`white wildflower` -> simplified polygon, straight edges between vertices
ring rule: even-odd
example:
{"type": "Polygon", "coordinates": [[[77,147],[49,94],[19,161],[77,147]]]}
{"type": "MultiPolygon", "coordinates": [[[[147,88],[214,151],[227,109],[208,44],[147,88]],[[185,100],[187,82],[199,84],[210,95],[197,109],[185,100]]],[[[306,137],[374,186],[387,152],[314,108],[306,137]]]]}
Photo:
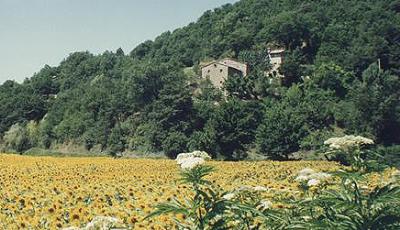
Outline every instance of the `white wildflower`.
{"type": "Polygon", "coordinates": [[[312,169],[308,168],[306,168],[302,169],[301,171],[299,171],[298,175],[301,176],[307,176],[315,173],[316,172],[312,169]]]}
{"type": "Polygon", "coordinates": [[[265,187],[263,186],[262,186],[256,186],[252,189],[254,189],[254,191],[265,192],[269,190],[265,187]]]}
{"type": "Polygon", "coordinates": [[[302,182],[306,183],[308,187],[310,187],[318,185],[323,182],[331,178],[331,175],[327,173],[321,172],[316,172],[312,169],[308,168],[302,169],[304,170],[299,171],[298,175],[295,179],[295,181],[302,182]]]}
{"type": "Polygon", "coordinates": [[[244,191],[253,191],[253,188],[249,186],[241,186],[237,189],[235,190],[239,192],[244,191]]]}
{"type": "Polygon", "coordinates": [[[310,177],[308,176],[302,175],[300,175],[296,177],[295,180],[299,182],[305,181],[309,180],[310,177]]]}
{"type": "Polygon", "coordinates": [[[62,229],[64,230],[94,230],[101,229],[101,230],[105,229],[109,229],[114,227],[118,224],[120,224],[123,222],[122,221],[118,219],[113,217],[101,216],[95,216],[92,221],[88,223],[85,227],[81,228],[75,227],[70,227],[62,229]]]}
{"type": "Polygon", "coordinates": [[[302,170],[298,173],[298,175],[295,179],[295,180],[300,182],[305,181],[307,181],[311,179],[326,179],[330,177],[330,174],[324,173],[321,172],[317,173],[312,169],[308,168],[306,168],[302,170]]]}
{"type": "Polygon", "coordinates": [[[233,193],[228,193],[224,195],[223,198],[223,199],[227,200],[231,200],[235,198],[237,196],[233,193]]]}
{"type": "Polygon", "coordinates": [[[203,158],[195,157],[191,158],[186,158],[184,161],[183,159],[180,165],[182,169],[192,169],[199,165],[203,164],[206,161],[203,158]]]}
{"type": "Polygon", "coordinates": [[[206,152],[202,151],[192,151],[194,152],[186,153],[181,153],[177,156],[176,160],[178,164],[181,164],[182,160],[186,159],[187,158],[192,158],[196,157],[203,158],[205,160],[210,160],[211,158],[206,152]]]}
{"type": "Polygon", "coordinates": [[[191,169],[199,165],[203,164],[206,160],[210,160],[211,158],[206,152],[202,151],[193,151],[195,152],[186,153],[182,153],[178,155],[176,159],[178,165],[179,164],[180,165],[182,169],[191,169]]]}
{"type": "Polygon", "coordinates": [[[260,203],[259,208],[263,210],[268,209],[272,207],[272,202],[268,200],[261,200],[260,203]]]}
{"type": "Polygon", "coordinates": [[[375,142],[371,139],[360,136],[348,135],[346,135],[342,137],[336,137],[330,138],[324,142],[324,144],[329,146],[331,149],[335,149],[348,150],[349,148],[353,148],[358,146],[375,144],[373,143],[375,142]]]}
{"type": "Polygon", "coordinates": [[[311,179],[307,182],[307,186],[309,186],[310,187],[319,185],[321,182],[320,180],[316,179],[311,179]]]}
{"type": "Polygon", "coordinates": [[[113,217],[100,216],[96,216],[85,228],[85,230],[105,229],[109,229],[115,226],[117,224],[122,222],[118,219],[113,217]]]}
{"type": "Polygon", "coordinates": [[[332,177],[331,176],[331,175],[327,173],[321,172],[317,172],[319,173],[316,173],[309,175],[309,178],[314,179],[322,180],[326,180],[332,177]]]}

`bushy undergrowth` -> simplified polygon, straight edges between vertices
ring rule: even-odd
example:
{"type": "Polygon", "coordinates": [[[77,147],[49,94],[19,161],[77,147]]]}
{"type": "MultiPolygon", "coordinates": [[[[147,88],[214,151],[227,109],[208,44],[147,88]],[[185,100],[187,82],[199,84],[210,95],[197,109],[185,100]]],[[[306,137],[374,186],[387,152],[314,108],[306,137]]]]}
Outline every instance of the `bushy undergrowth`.
{"type": "Polygon", "coordinates": [[[284,196],[277,194],[266,199],[263,193],[272,191],[263,186],[247,187],[240,187],[232,191],[223,191],[216,185],[207,180],[207,176],[211,174],[216,169],[206,164],[208,157],[205,153],[198,154],[186,153],[178,155],[178,163],[181,167],[181,179],[183,183],[190,184],[194,195],[183,202],[176,200],[171,202],[158,204],[155,209],[147,218],[162,215],[173,214],[172,216],[180,214],[185,216],[184,220],[173,218],[180,229],[356,229],[398,229],[400,225],[400,170],[392,170],[390,180],[382,181],[376,186],[369,185],[367,177],[371,171],[371,161],[362,158],[362,146],[373,144],[373,140],[357,136],[345,136],[345,137],[329,139],[325,142],[332,150],[331,155],[337,150],[336,154],[347,154],[348,163],[350,167],[333,173],[317,172],[309,168],[299,171],[297,177],[290,179],[299,183],[300,193],[284,196]]]}

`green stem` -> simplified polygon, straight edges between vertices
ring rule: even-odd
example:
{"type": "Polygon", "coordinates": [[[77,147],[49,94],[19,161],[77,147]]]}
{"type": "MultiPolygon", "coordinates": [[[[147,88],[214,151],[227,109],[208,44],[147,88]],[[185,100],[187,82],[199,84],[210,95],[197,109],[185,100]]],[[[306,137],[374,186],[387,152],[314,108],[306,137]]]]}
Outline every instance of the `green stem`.
{"type": "Polygon", "coordinates": [[[196,201],[194,202],[200,202],[198,209],[196,210],[198,213],[198,219],[199,225],[199,229],[202,230],[204,229],[204,225],[203,221],[204,223],[203,217],[201,211],[201,200],[199,201],[196,200],[200,198],[200,196],[201,196],[199,192],[199,188],[198,184],[195,184],[194,182],[193,186],[195,191],[195,197],[196,201]]]}

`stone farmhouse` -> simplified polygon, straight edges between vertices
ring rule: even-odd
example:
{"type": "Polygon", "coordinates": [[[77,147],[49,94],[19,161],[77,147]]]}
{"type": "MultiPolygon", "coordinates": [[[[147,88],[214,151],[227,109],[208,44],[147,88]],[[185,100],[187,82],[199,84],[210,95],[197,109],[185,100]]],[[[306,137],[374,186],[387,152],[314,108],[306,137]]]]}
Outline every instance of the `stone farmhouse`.
{"type": "MultiPolygon", "coordinates": [[[[226,58],[219,60],[215,60],[201,65],[202,78],[205,79],[209,78],[214,87],[221,89],[223,85],[223,83],[227,80],[229,76],[236,74],[244,78],[248,73],[248,68],[247,64],[230,58],[226,58]]],[[[279,46],[269,45],[267,50],[272,68],[264,73],[268,76],[277,77],[285,77],[280,75],[278,70],[284,60],[284,53],[285,49],[279,46]]]]}
{"type": "Polygon", "coordinates": [[[226,79],[230,76],[236,74],[244,77],[248,74],[248,69],[247,64],[234,60],[230,58],[224,58],[226,59],[212,61],[201,65],[202,77],[203,79],[209,78],[211,82],[216,88],[221,89],[226,79]]]}
{"type": "Polygon", "coordinates": [[[268,54],[272,68],[266,73],[269,74],[270,74],[275,77],[283,77],[283,76],[279,74],[279,68],[283,62],[284,60],[284,53],[285,49],[281,47],[268,47],[268,54]]]}

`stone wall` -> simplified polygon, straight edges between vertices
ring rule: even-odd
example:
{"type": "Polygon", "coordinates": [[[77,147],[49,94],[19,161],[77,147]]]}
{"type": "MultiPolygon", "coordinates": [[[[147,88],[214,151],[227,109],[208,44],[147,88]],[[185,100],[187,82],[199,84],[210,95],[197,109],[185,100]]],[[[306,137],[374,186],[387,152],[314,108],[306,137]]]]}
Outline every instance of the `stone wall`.
{"type": "Polygon", "coordinates": [[[202,68],[202,77],[205,78],[209,78],[212,84],[217,88],[221,89],[223,84],[227,78],[228,76],[229,67],[216,62],[211,64],[210,64],[202,68]]]}

